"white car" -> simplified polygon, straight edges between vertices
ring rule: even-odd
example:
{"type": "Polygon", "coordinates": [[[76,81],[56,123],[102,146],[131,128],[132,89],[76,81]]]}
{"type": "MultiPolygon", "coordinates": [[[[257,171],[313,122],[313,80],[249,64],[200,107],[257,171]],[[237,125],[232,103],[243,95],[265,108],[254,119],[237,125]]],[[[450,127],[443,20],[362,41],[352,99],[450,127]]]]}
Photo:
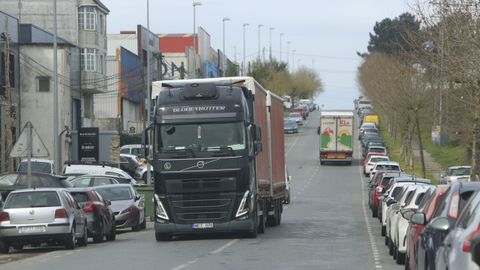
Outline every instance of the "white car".
{"type": "Polygon", "coordinates": [[[447,175],[441,175],[441,180],[442,184],[449,184],[457,182],[470,182],[471,180],[471,166],[453,166],[448,168],[448,172],[447,175]]]}
{"type": "Polygon", "coordinates": [[[409,197],[407,197],[403,205],[401,205],[398,211],[393,212],[394,216],[391,217],[391,237],[393,242],[394,250],[394,257],[397,263],[401,264],[405,263],[407,230],[409,225],[409,221],[403,216],[402,211],[406,212],[407,210],[412,212],[409,215],[413,214],[418,208],[420,202],[427,191],[431,186],[431,185],[420,183],[415,183],[408,187],[414,189],[413,193],[411,193],[409,197]]]}
{"type": "MultiPolygon", "coordinates": [[[[34,172],[38,172],[50,174],[54,174],[54,164],[53,160],[45,159],[33,159],[32,157],[31,162],[31,171],[34,172]]],[[[28,163],[28,159],[22,159],[19,165],[18,166],[17,171],[22,172],[27,172],[28,163]]]]}
{"type": "Polygon", "coordinates": [[[374,123],[368,122],[364,123],[360,126],[360,133],[363,132],[364,129],[368,128],[372,129],[370,128],[377,128],[377,127],[374,123]]]}
{"type": "Polygon", "coordinates": [[[370,174],[371,169],[374,167],[377,162],[390,161],[389,157],[387,156],[382,156],[372,155],[374,156],[370,156],[368,160],[364,165],[364,172],[365,176],[369,176],[370,174]]]}
{"type": "Polygon", "coordinates": [[[63,175],[69,176],[86,175],[105,175],[124,178],[129,180],[131,184],[137,184],[136,180],[130,176],[127,172],[124,171],[119,168],[105,165],[78,164],[66,163],[63,169],[63,175]]]}
{"type": "Polygon", "coordinates": [[[370,171],[370,180],[376,172],[376,171],[381,170],[387,171],[400,172],[401,170],[401,168],[398,162],[392,161],[384,161],[382,162],[377,162],[370,171]]]}
{"type": "Polygon", "coordinates": [[[289,119],[292,119],[296,121],[297,125],[303,125],[303,118],[301,114],[297,112],[293,112],[289,114],[289,119]]]}

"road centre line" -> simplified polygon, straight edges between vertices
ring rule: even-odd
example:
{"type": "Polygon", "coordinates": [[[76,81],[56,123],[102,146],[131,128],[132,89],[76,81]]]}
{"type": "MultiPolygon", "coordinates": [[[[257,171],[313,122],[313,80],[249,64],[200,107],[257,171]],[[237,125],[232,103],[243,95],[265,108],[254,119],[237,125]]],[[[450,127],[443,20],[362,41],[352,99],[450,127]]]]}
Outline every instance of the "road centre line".
{"type": "Polygon", "coordinates": [[[240,239],[234,239],[227,243],[223,246],[212,252],[209,254],[217,254],[221,252],[227,248],[237,243],[240,239]]]}

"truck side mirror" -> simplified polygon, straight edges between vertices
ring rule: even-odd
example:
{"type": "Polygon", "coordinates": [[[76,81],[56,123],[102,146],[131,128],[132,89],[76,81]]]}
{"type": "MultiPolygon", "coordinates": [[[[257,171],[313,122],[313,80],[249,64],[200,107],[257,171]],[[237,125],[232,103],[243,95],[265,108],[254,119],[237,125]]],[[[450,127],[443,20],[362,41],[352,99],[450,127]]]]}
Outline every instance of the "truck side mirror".
{"type": "Polygon", "coordinates": [[[255,140],[257,141],[261,141],[262,139],[262,133],[261,128],[255,125],[255,140]]]}
{"type": "Polygon", "coordinates": [[[320,135],[320,127],[318,127],[317,130],[317,134],[320,135]]]}
{"type": "Polygon", "coordinates": [[[255,155],[257,155],[263,150],[262,147],[262,143],[260,142],[255,142],[255,155]]]}

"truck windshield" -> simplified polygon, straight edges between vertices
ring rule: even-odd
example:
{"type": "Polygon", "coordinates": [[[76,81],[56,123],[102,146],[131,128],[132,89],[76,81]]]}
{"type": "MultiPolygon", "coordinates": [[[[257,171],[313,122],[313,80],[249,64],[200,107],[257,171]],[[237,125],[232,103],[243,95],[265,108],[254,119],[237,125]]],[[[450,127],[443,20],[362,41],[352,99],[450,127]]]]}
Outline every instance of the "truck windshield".
{"type": "Polygon", "coordinates": [[[470,168],[458,168],[454,169],[451,169],[450,171],[450,175],[452,176],[469,175],[471,174],[470,168]]]}
{"type": "Polygon", "coordinates": [[[234,123],[188,124],[183,124],[173,125],[175,124],[162,125],[157,129],[158,139],[158,152],[190,149],[195,151],[214,151],[220,149],[242,150],[246,148],[245,132],[244,126],[242,122],[236,122],[234,123]]]}

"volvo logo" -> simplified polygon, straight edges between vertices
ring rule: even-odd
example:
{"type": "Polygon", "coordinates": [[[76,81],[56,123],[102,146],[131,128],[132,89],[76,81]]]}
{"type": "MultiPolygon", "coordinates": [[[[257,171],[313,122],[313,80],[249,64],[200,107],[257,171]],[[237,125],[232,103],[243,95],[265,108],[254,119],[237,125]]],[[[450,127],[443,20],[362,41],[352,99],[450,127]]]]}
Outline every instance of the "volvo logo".
{"type": "Polygon", "coordinates": [[[32,208],[29,212],[30,215],[34,215],[35,213],[35,212],[32,208]]]}
{"type": "Polygon", "coordinates": [[[205,161],[198,161],[196,165],[197,167],[197,168],[201,169],[204,168],[205,164],[205,161]]]}
{"type": "Polygon", "coordinates": [[[171,163],[167,162],[165,162],[164,165],[164,169],[166,170],[170,170],[172,166],[171,167],[171,163]]]}

